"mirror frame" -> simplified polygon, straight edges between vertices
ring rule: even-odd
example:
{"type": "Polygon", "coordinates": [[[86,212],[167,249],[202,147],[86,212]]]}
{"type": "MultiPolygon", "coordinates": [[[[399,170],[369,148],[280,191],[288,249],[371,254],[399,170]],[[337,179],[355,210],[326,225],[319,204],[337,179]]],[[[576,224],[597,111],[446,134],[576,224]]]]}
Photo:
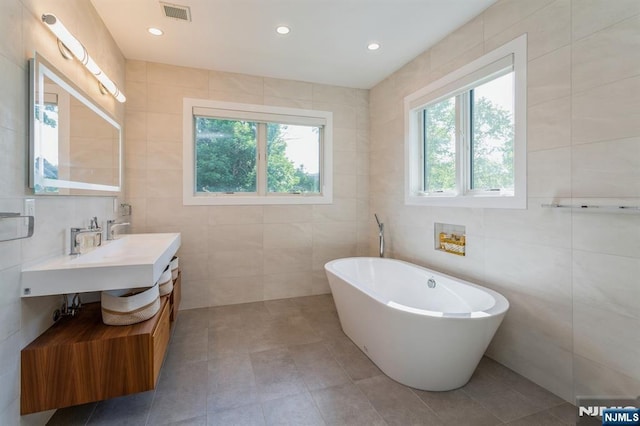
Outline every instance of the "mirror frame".
{"type": "Polygon", "coordinates": [[[71,195],[99,195],[110,196],[117,195],[122,191],[123,173],[123,136],[122,127],[112,116],[99,106],[85,93],[38,53],[36,52],[33,58],[29,60],[29,152],[28,185],[36,195],[68,195],[54,193],[40,192],[36,191],[36,184],[51,188],[87,190],[91,194],[67,194],[71,195]],[[44,108],[36,108],[36,106],[44,105],[44,91],[38,92],[37,87],[43,87],[45,76],[55,83],[115,128],[118,132],[118,185],[109,185],[67,180],[44,178],[44,168],[40,167],[40,175],[37,175],[37,170],[35,162],[37,157],[36,151],[42,142],[42,129],[43,123],[37,115],[44,112],[44,108]]]}

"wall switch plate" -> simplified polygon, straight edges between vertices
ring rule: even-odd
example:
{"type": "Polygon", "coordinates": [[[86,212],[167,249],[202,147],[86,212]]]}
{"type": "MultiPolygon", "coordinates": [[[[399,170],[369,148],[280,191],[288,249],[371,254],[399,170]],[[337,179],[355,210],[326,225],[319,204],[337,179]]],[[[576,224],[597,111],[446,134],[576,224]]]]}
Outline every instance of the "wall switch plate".
{"type": "Polygon", "coordinates": [[[28,216],[35,216],[35,199],[25,199],[24,202],[24,214],[28,216]]]}
{"type": "MultiPolygon", "coordinates": [[[[24,215],[27,216],[34,216],[35,218],[35,199],[25,199],[24,202],[24,215]]],[[[24,222],[25,220],[25,225],[29,225],[29,219],[25,217],[24,222]]]]}

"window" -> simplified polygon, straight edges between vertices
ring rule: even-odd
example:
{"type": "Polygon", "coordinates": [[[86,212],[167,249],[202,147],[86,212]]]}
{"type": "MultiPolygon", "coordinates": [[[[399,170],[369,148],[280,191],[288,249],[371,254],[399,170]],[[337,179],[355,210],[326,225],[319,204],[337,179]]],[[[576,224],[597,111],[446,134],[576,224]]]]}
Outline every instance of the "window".
{"type": "Polygon", "coordinates": [[[192,99],[184,99],[184,205],[236,204],[323,204],[332,202],[331,112],[327,112],[231,103],[192,99]]]}
{"type": "Polygon", "coordinates": [[[195,116],[195,177],[196,181],[195,193],[257,193],[257,123],[237,120],[227,120],[195,116]]]}
{"type": "Polygon", "coordinates": [[[405,200],[407,204],[472,207],[526,208],[526,34],[405,98],[406,147],[406,181],[405,200]]]}

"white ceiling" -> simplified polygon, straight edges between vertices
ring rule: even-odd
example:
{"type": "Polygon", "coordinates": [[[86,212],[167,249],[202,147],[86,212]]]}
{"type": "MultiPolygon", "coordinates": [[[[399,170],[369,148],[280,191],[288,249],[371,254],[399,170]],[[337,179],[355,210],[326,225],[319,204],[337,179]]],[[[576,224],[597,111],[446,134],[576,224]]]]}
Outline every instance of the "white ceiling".
{"type": "Polygon", "coordinates": [[[172,0],[168,3],[191,7],[192,22],[185,22],[165,17],[158,0],[91,0],[126,58],[192,67],[359,88],[370,88],[496,1],[494,0],[172,0]],[[279,24],[291,27],[291,33],[283,37],[274,31],[279,24]],[[162,37],[154,37],[147,32],[148,27],[159,27],[165,32],[162,37]],[[373,53],[365,48],[372,41],[380,42],[381,48],[373,53]]]}

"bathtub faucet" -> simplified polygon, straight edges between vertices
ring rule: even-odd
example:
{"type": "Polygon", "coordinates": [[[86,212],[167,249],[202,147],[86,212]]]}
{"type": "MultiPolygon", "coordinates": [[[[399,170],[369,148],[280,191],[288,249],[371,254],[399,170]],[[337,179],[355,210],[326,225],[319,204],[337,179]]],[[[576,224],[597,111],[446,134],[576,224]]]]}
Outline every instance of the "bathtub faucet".
{"type": "Polygon", "coordinates": [[[381,223],[376,213],[374,216],[378,225],[379,231],[379,257],[384,257],[384,223],[381,223]]]}

